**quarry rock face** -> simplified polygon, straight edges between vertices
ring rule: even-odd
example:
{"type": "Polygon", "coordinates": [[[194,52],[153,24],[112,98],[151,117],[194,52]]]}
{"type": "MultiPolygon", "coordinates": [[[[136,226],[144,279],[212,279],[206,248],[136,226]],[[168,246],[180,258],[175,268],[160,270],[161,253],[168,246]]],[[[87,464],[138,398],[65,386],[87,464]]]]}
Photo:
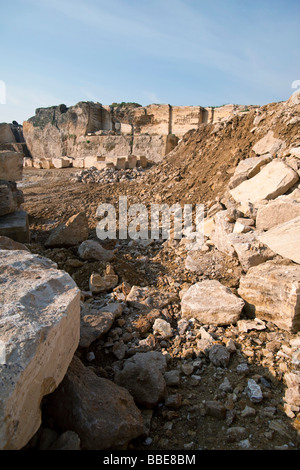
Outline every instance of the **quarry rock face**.
{"type": "Polygon", "coordinates": [[[27,146],[35,164],[42,168],[46,165],[43,160],[57,159],[63,156],[71,157],[77,167],[79,158],[93,156],[100,156],[113,157],[133,155],[141,155],[154,162],[159,162],[171,151],[175,148],[180,138],[191,129],[197,129],[202,123],[220,121],[241,111],[244,106],[228,105],[215,109],[198,106],[172,106],[168,104],[153,104],[143,107],[137,104],[124,103],[117,106],[104,106],[99,103],[87,102],[80,102],[70,108],[64,105],[36,109],[36,115],[23,123],[23,131],[27,146]]]}
{"type": "Polygon", "coordinates": [[[299,331],[300,327],[300,304],[299,300],[300,288],[300,266],[294,265],[282,265],[269,261],[258,266],[250,268],[245,276],[241,278],[240,285],[238,291],[239,295],[243,298],[246,304],[246,308],[259,319],[271,321],[283,329],[293,332],[299,331]]]}
{"type": "Polygon", "coordinates": [[[56,270],[56,264],[45,258],[23,251],[0,250],[0,266],[1,288],[0,301],[1,323],[1,390],[0,445],[1,449],[20,449],[25,445],[41,425],[41,398],[54,391],[64,377],[79,342],[80,324],[80,293],[75,283],[67,273],[56,270]]]}

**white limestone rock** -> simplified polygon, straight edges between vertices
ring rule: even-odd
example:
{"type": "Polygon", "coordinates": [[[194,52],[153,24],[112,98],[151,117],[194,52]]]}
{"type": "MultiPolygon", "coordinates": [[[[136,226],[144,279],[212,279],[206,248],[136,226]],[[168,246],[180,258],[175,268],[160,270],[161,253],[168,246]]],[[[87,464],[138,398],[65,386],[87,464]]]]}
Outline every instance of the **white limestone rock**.
{"type": "Polygon", "coordinates": [[[114,256],[117,250],[107,250],[102,247],[100,243],[94,240],[84,240],[80,245],[78,249],[78,253],[81,259],[88,260],[110,261],[114,256]]]}
{"type": "Polygon", "coordinates": [[[158,318],[154,321],[153,328],[154,335],[156,335],[162,338],[167,339],[171,337],[173,335],[171,325],[166,321],[162,319],[158,318]]]}
{"type": "Polygon", "coordinates": [[[220,282],[213,280],[206,280],[192,285],[183,295],[181,301],[182,318],[195,318],[201,322],[201,323],[215,325],[227,325],[236,323],[239,318],[244,305],[244,301],[233,294],[230,289],[224,286],[220,282]]]}
{"type": "Polygon", "coordinates": [[[235,251],[230,240],[229,235],[233,232],[234,224],[228,221],[228,210],[224,210],[217,213],[214,218],[215,224],[214,229],[209,237],[218,250],[230,256],[235,256],[235,251]]]}
{"type": "Polygon", "coordinates": [[[262,166],[270,162],[273,158],[271,154],[267,154],[259,157],[253,157],[245,159],[239,162],[239,163],[235,170],[234,174],[230,180],[228,185],[229,189],[233,189],[244,181],[251,178],[257,174],[260,170],[262,166]]]}
{"type": "Polygon", "coordinates": [[[1,324],[0,337],[1,352],[0,357],[1,382],[0,405],[0,449],[19,450],[30,440],[41,424],[41,411],[40,406],[43,396],[53,392],[62,380],[72,359],[79,342],[80,326],[80,292],[72,278],[66,273],[57,269],[56,264],[46,258],[23,251],[0,250],[0,320],[1,324]]]}
{"type": "Polygon", "coordinates": [[[276,155],[280,149],[284,148],[285,144],[283,140],[274,137],[274,132],[270,131],[253,146],[253,151],[258,155],[263,155],[269,153],[272,155],[276,155]]]}
{"type": "Polygon", "coordinates": [[[300,215],[300,202],[291,199],[286,196],[282,196],[270,202],[269,203],[258,208],[256,220],[256,226],[257,230],[268,230],[275,226],[280,225],[293,219],[300,215]]]}

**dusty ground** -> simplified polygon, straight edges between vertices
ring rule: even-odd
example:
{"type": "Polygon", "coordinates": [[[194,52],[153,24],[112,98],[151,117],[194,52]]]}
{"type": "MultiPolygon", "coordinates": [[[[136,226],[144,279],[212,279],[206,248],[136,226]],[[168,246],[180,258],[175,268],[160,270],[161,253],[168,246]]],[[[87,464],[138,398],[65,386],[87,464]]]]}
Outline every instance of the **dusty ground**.
{"type": "MultiPolygon", "coordinates": [[[[147,441],[145,436],[130,444],[130,448],[146,450],[251,449],[267,450],[280,449],[300,449],[299,437],[300,421],[297,417],[289,418],[283,410],[285,386],[282,380],[283,373],[291,367],[291,358],[288,353],[289,341],[295,337],[267,323],[265,329],[242,332],[234,325],[226,327],[205,327],[214,337],[216,343],[225,345],[230,338],[234,341],[236,352],[232,353],[229,365],[225,368],[213,365],[205,354],[197,354],[196,342],[200,327],[197,323],[191,323],[183,334],[177,334],[168,340],[160,341],[154,338],[154,349],[170,353],[169,370],[178,369],[181,373],[180,384],[168,388],[168,393],[178,397],[176,404],[168,407],[161,403],[151,411],[144,411],[151,423],[147,441]],[[248,378],[253,378],[260,384],[264,397],[261,403],[252,403],[246,392],[248,378]],[[208,401],[218,402],[222,407],[209,412],[204,404],[208,401]],[[249,371],[242,374],[237,372],[237,365],[247,363],[249,371]],[[219,388],[226,377],[230,383],[229,389],[219,388]]],[[[218,142],[220,157],[217,164],[205,159],[205,146],[202,157],[192,166],[191,162],[196,156],[197,141],[205,136],[198,132],[189,150],[186,162],[176,166],[176,154],[170,167],[166,168],[166,164],[146,170],[139,181],[112,184],[90,185],[72,182],[72,177],[78,170],[71,169],[57,170],[25,170],[22,185],[25,201],[23,208],[29,212],[32,243],[28,245],[33,252],[42,254],[57,262],[59,268],[64,269],[74,278],[81,290],[87,290],[89,276],[94,270],[103,268],[100,263],[86,262],[79,267],[70,266],[69,259],[78,259],[76,248],[62,248],[46,249],[43,245],[51,230],[74,214],[84,210],[89,219],[90,237],[94,238],[96,222],[95,214],[99,203],[106,202],[117,204],[119,195],[127,195],[129,203],[173,202],[192,203],[209,201],[221,194],[231,174],[231,169],[241,156],[238,151],[222,153],[222,144],[218,142]]],[[[172,295],[172,300],[159,308],[161,317],[167,319],[176,332],[180,318],[180,291],[185,286],[205,278],[216,279],[234,290],[241,274],[240,268],[235,260],[224,256],[219,259],[214,250],[203,255],[203,272],[195,272],[185,269],[186,251],[184,245],[173,243],[165,244],[158,242],[145,248],[132,244],[128,241],[118,245],[118,252],[112,264],[119,277],[119,284],[125,281],[131,285],[144,286],[172,295]]],[[[123,321],[115,325],[114,330],[99,342],[93,343],[89,350],[80,352],[82,360],[100,375],[113,379],[114,369],[121,361],[112,353],[109,343],[129,333],[133,339],[150,338],[151,326],[147,329],[139,321],[139,311],[128,307],[122,317],[123,321]],[[88,362],[88,351],[95,354],[94,361],[88,362]]],[[[110,249],[115,243],[110,242],[103,245],[110,249]]],[[[118,299],[118,291],[109,294],[118,299]]],[[[49,420],[42,424],[49,427],[49,420]]],[[[236,138],[244,139],[242,134],[236,138]]]]}

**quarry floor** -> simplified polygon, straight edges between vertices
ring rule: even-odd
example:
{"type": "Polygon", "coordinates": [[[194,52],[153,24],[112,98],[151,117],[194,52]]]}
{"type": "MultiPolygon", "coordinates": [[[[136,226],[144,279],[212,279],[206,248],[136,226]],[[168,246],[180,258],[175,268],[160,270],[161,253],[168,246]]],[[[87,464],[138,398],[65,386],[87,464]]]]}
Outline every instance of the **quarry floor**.
{"type": "MultiPolygon", "coordinates": [[[[296,450],[300,450],[300,421],[288,417],[283,409],[285,386],[282,380],[282,363],[286,361],[286,368],[290,367],[289,357],[278,359],[270,344],[275,339],[279,341],[278,349],[284,344],[288,345],[293,336],[268,323],[263,331],[252,330],[242,334],[234,325],[210,329],[218,343],[230,338],[236,343],[237,352],[232,355],[228,368],[215,367],[206,357],[201,357],[201,367],[197,370],[202,379],[196,382],[190,374],[182,373],[181,384],[169,388],[169,393],[182,395],[179,407],[167,408],[161,403],[151,411],[144,412],[152,422],[147,441],[145,437],[131,443],[129,448],[143,450],[296,450]],[[253,377],[261,381],[264,398],[262,403],[253,404],[245,392],[248,379],[253,377]],[[203,405],[205,401],[222,402],[227,410],[226,418],[207,413],[203,405]],[[247,362],[249,369],[248,375],[237,374],[236,365],[247,362]],[[219,388],[226,377],[234,390],[226,391],[219,388]],[[262,352],[265,347],[271,354],[266,358],[262,352]],[[228,429],[237,428],[231,433],[228,429]]],[[[72,168],[60,170],[45,170],[25,169],[23,179],[19,186],[24,194],[23,208],[28,212],[32,240],[28,246],[32,252],[41,254],[55,261],[59,268],[68,271],[82,291],[87,291],[90,274],[99,267],[99,262],[86,262],[83,266],[75,268],[68,265],[68,258],[78,258],[76,248],[60,248],[46,249],[43,245],[51,230],[74,214],[83,211],[88,215],[91,238],[95,233],[96,220],[95,213],[99,204],[105,202],[117,205],[119,196],[127,195],[129,204],[139,202],[147,204],[153,202],[153,191],[147,194],[147,170],[139,180],[108,184],[84,184],[71,180],[78,170],[72,168]]],[[[184,265],[186,254],[183,246],[168,246],[158,243],[146,248],[140,248],[124,243],[118,251],[116,258],[112,263],[121,284],[124,280],[131,285],[152,287],[164,293],[174,294],[178,298],[162,312],[175,329],[181,317],[179,293],[183,287],[203,279],[203,275],[186,270],[184,265]]],[[[172,339],[157,344],[157,350],[167,351],[170,355],[169,369],[180,369],[183,364],[193,364],[195,369],[198,358],[192,352],[195,339],[193,335],[182,337],[180,344],[174,343],[172,339]]],[[[234,290],[237,286],[240,272],[234,260],[224,257],[222,267],[208,266],[205,275],[210,278],[220,280],[234,290]]],[[[96,354],[92,367],[112,379],[112,367],[117,358],[112,354],[102,354],[94,349],[89,349],[96,354]]],[[[131,326],[132,312],[124,314],[124,330],[131,326]]],[[[105,248],[114,248],[115,241],[104,243],[105,248]]],[[[83,357],[86,365],[92,365],[83,357]]],[[[153,179],[153,168],[149,177],[153,179]]]]}

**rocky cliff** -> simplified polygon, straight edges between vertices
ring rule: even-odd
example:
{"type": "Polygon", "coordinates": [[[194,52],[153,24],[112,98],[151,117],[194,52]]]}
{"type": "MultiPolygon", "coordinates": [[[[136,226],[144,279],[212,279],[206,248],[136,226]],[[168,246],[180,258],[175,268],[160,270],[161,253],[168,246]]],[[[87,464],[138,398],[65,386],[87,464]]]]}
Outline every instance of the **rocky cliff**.
{"type": "MultiPolygon", "coordinates": [[[[103,106],[99,103],[87,102],[80,102],[73,106],[68,108],[64,105],[36,109],[36,115],[23,123],[23,130],[27,145],[33,159],[38,162],[64,156],[69,158],[69,164],[79,165],[75,160],[93,156],[114,157],[133,155],[147,157],[149,161],[159,162],[177,145],[179,139],[189,130],[198,128],[202,123],[219,121],[233,114],[243,112],[248,109],[244,106],[229,105],[218,108],[204,108],[200,106],[177,106],[153,104],[143,107],[135,103],[114,103],[110,106],[103,106]]],[[[42,163],[36,165],[44,168],[42,163]]]]}

